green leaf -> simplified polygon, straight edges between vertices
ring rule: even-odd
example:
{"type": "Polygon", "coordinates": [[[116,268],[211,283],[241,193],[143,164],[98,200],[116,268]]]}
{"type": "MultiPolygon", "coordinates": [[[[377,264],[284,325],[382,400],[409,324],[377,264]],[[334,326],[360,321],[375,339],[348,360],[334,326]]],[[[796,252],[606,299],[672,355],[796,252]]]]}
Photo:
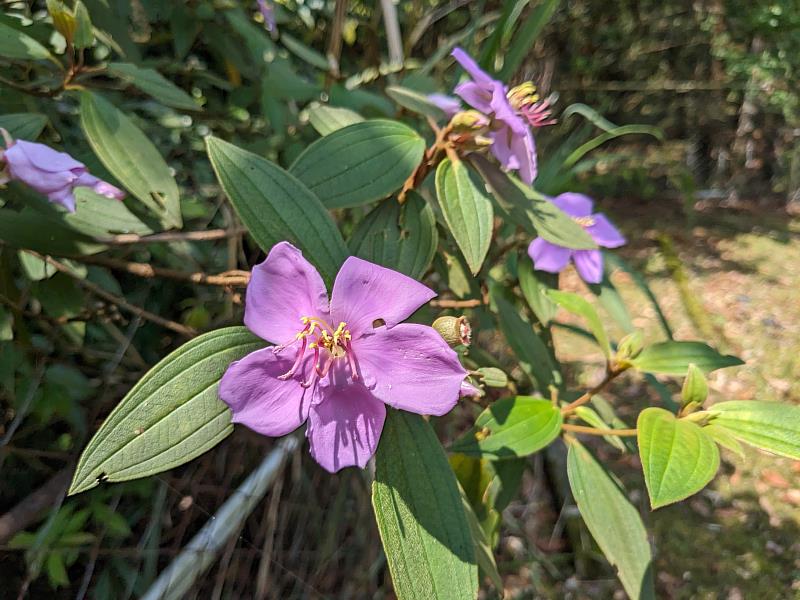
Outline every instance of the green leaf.
{"type": "Polygon", "coordinates": [[[473,428],[453,443],[449,450],[476,457],[494,460],[527,456],[549,445],[559,434],[563,420],[560,410],[549,401],[528,396],[517,396],[496,401],[479,415],[473,428]]]}
{"type": "Polygon", "coordinates": [[[27,208],[19,213],[3,207],[0,211],[0,239],[12,247],[34,250],[46,254],[51,254],[56,256],[90,254],[102,251],[106,247],[56,221],[45,220],[41,214],[34,210],[27,208]]]}
{"type": "Polygon", "coordinates": [[[143,68],[130,63],[109,63],[107,68],[110,74],[123,80],[165,105],[178,109],[199,111],[203,108],[196,102],[194,98],[178,87],[152,68],[143,68]]]}
{"type": "Polygon", "coordinates": [[[375,515],[397,597],[401,600],[431,599],[442,600],[462,600],[476,597],[478,590],[477,565],[469,528],[455,476],[430,425],[421,416],[388,408],[386,418],[375,460],[375,479],[372,490],[372,499],[375,515]]]}
{"type": "Polygon", "coordinates": [[[386,94],[402,107],[419,114],[430,117],[437,121],[445,119],[446,115],[444,111],[431,101],[424,95],[411,89],[400,86],[388,86],[385,90],[386,94]]]}
{"type": "MultiPolygon", "coordinates": [[[[609,424],[592,408],[588,406],[579,406],[574,409],[576,415],[591,426],[600,429],[606,429],[610,428],[609,424]]],[[[615,435],[603,435],[603,439],[616,448],[621,451],[626,451],[626,446],[620,437],[615,435]]]]}
{"type": "Polygon", "coordinates": [[[495,367],[483,367],[476,370],[480,375],[480,379],[483,384],[490,387],[505,388],[508,384],[508,377],[506,373],[500,369],[495,367]]]}
{"type": "Polygon", "coordinates": [[[611,351],[609,340],[604,327],[596,310],[586,299],[574,293],[555,290],[549,290],[547,293],[548,297],[553,300],[566,310],[585,319],[592,334],[606,357],[610,357],[611,351]]]}
{"type": "Polygon", "coordinates": [[[760,449],[800,461],[800,407],[788,403],[753,401],[730,401],[714,404],[710,410],[714,417],[710,424],[723,427],[739,440],[760,449]]]}
{"type": "Polygon", "coordinates": [[[473,543],[477,563],[481,571],[484,575],[488,576],[497,590],[503,590],[503,583],[497,567],[491,545],[463,489],[459,486],[459,491],[461,495],[462,504],[469,528],[473,543]]]}
{"type": "Polygon", "coordinates": [[[52,551],[47,554],[45,565],[45,569],[49,582],[53,588],[67,587],[70,582],[64,562],[64,557],[62,552],[52,551]]]}
{"type": "Polygon", "coordinates": [[[533,8],[525,21],[513,36],[509,44],[509,49],[505,56],[503,65],[498,74],[499,80],[510,80],[532,48],[542,30],[560,4],[560,0],[542,0],[533,8]]]}
{"type": "Polygon", "coordinates": [[[542,325],[548,326],[555,316],[557,311],[557,306],[547,295],[547,290],[557,289],[558,283],[558,275],[534,270],[533,263],[527,254],[521,254],[518,259],[518,275],[520,288],[526,301],[536,317],[542,325]]]}
{"type": "Polygon", "coordinates": [[[585,230],[544,196],[510,177],[483,156],[471,154],[469,159],[489,187],[498,206],[513,221],[522,227],[529,233],[540,237],[556,245],[574,249],[593,249],[598,248],[593,240],[585,230]]]}
{"type": "Polygon", "coordinates": [[[329,208],[354,207],[384,198],[398,190],[420,163],[426,143],[416,132],[401,123],[388,120],[368,120],[339,129],[315,141],[299,156],[291,167],[290,172],[299,179],[329,208]]]}
{"type": "Polygon", "coordinates": [[[705,402],[708,394],[708,385],[704,373],[692,362],[688,367],[688,371],[682,387],[682,399],[684,405],[694,404],[701,405],[705,402]]]}
{"type": "Polygon", "coordinates": [[[228,327],[202,335],[185,344],[166,357],[145,374],[112,412],[91,440],[81,456],[69,491],[71,495],[93,488],[101,481],[124,481],[148,476],[172,468],[189,461],[210,449],[232,432],[230,410],[217,396],[218,382],[231,362],[263,347],[263,341],[255,337],[244,327],[228,327]]]}
{"type": "Polygon", "coordinates": [[[363,122],[364,118],[356,112],[346,108],[334,107],[327,105],[318,104],[308,108],[309,121],[314,128],[320,135],[325,136],[338,130],[353,124],[363,122]]]}
{"type": "Polygon", "coordinates": [[[718,424],[712,423],[703,427],[703,431],[712,437],[717,444],[735,453],[744,461],[745,457],[744,450],[732,431],[718,424]]]}
{"type": "Polygon", "coordinates": [[[670,412],[661,408],[651,407],[640,412],[637,422],[640,457],[652,508],[655,509],[681,500],[699,491],[709,483],[718,470],[720,459],[718,449],[712,437],[694,422],[677,418],[670,412]]]}
{"type": "Polygon", "coordinates": [[[74,34],[73,43],[74,47],[78,49],[89,48],[94,44],[94,32],[89,13],[85,5],[81,0],[76,0],[73,11],[77,26],[74,34]]]}
{"type": "Polygon", "coordinates": [[[167,164],[149,139],[129,118],[101,96],[86,91],[81,93],[80,112],[81,126],[92,148],[105,167],[137,198],[158,217],[165,226],[180,228],[182,224],[178,187],[167,164]]]}
{"type": "Polygon", "coordinates": [[[0,342],[9,341],[14,340],[13,324],[14,320],[12,314],[6,311],[7,310],[0,305],[0,342]]]}
{"type": "Polygon", "coordinates": [[[0,56],[13,59],[24,60],[35,60],[46,59],[57,62],[48,50],[37,41],[23,32],[2,23],[0,23],[0,56]]]}
{"type": "Polygon", "coordinates": [[[265,252],[278,242],[286,240],[300,248],[308,259],[319,269],[324,279],[330,283],[348,254],[347,248],[334,222],[318,198],[295,177],[268,160],[214,137],[207,137],[207,150],[213,168],[222,187],[255,240],[265,252]]]}
{"type": "Polygon", "coordinates": [[[567,471],[571,489],[579,510],[593,538],[611,564],[617,568],[619,578],[629,596],[634,600],[649,600],[655,598],[651,550],[646,531],[638,511],[629,501],[623,488],[609,472],[577,440],[571,440],[568,445],[567,471]]]}
{"type": "Polygon", "coordinates": [[[531,325],[520,317],[514,306],[498,294],[493,293],[492,298],[497,307],[500,326],[510,346],[520,363],[520,367],[531,379],[540,391],[547,392],[550,385],[560,386],[562,379],[561,374],[553,360],[545,344],[540,337],[536,334],[531,325]]]}
{"type": "Polygon", "coordinates": [[[48,120],[46,116],[38,113],[16,113],[10,114],[0,115],[0,128],[6,129],[13,139],[21,139],[30,141],[35,140],[39,136],[46,125],[48,120]]]}
{"type": "Polygon", "coordinates": [[[608,314],[612,317],[625,333],[631,333],[634,329],[631,317],[626,305],[616,287],[611,281],[609,277],[610,270],[608,262],[604,261],[606,267],[603,279],[600,284],[593,284],[588,286],[592,292],[597,298],[608,314]]]}
{"type": "Polygon", "coordinates": [[[437,197],[443,216],[473,275],[479,271],[487,254],[492,237],[493,211],[491,202],[483,190],[484,186],[476,178],[463,162],[452,163],[449,159],[444,159],[439,165],[436,172],[436,187],[437,197]]]}
{"type": "Polygon", "coordinates": [[[350,248],[354,255],[374,263],[389,267],[419,280],[431,264],[438,244],[438,234],[434,215],[431,209],[422,197],[413,192],[409,192],[405,203],[401,205],[393,198],[384,201],[361,221],[349,242],[350,248]]]}
{"type": "Polygon", "coordinates": [[[113,235],[129,233],[144,235],[150,234],[154,231],[129,210],[123,202],[107,198],[94,192],[90,188],[80,187],[74,190],[76,201],[76,211],[72,213],[65,213],[63,217],[66,223],[75,230],[89,236],[102,238],[113,235]]]}
{"type": "Polygon", "coordinates": [[[296,56],[310,65],[316,67],[324,72],[328,71],[330,66],[327,59],[322,54],[306,45],[301,42],[284,31],[281,31],[280,40],[288,50],[296,56]]]}
{"type": "Polygon", "coordinates": [[[667,341],[648,346],[631,362],[635,368],[645,372],[678,375],[685,375],[688,371],[689,365],[693,363],[704,372],[710,372],[718,369],[745,364],[742,360],[734,356],[728,355],[722,355],[705,343],[693,341],[667,341]]]}

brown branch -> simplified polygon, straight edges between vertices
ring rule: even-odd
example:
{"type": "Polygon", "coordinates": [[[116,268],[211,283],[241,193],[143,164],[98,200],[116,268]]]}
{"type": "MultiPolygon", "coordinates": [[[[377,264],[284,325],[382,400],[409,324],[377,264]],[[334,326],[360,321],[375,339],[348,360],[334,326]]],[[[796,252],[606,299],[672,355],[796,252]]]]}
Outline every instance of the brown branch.
{"type": "Polygon", "coordinates": [[[36,521],[43,511],[51,507],[60,495],[64,493],[72,478],[75,466],[69,466],[60,471],[38,489],[23,499],[6,513],[0,517],[0,544],[5,544],[17,533],[36,521]]]}
{"type": "Polygon", "coordinates": [[[433,307],[444,308],[472,308],[486,304],[483,300],[479,299],[457,300],[448,300],[444,299],[442,300],[430,300],[429,305],[433,307]]]}
{"type": "Polygon", "coordinates": [[[179,241],[209,241],[229,238],[247,233],[247,229],[243,227],[238,227],[227,229],[218,229],[202,231],[176,232],[166,232],[148,235],[128,234],[123,234],[115,236],[111,238],[98,238],[99,242],[110,245],[122,245],[152,243],[163,243],[179,241]]]}
{"type": "Polygon", "coordinates": [[[593,396],[604,390],[608,384],[630,367],[626,365],[619,366],[615,365],[608,368],[606,375],[601,382],[585,393],[576,400],[568,404],[561,409],[562,416],[572,413],[576,408],[589,402],[593,396]]]}
{"type": "Polygon", "coordinates": [[[125,261],[116,259],[94,256],[73,256],[72,259],[88,264],[101,266],[116,270],[122,271],[145,278],[163,278],[200,284],[228,287],[246,287],[250,279],[250,273],[246,271],[235,270],[214,275],[210,275],[202,272],[189,272],[165,268],[155,267],[149,264],[125,261]]]}
{"type": "Polygon", "coordinates": [[[562,424],[562,429],[565,431],[581,434],[604,436],[610,435],[617,436],[625,436],[629,437],[637,435],[637,429],[605,429],[582,426],[578,425],[562,424]]]}
{"type": "Polygon", "coordinates": [[[77,284],[91,293],[135,315],[190,338],[198,334],[196,330],[165,318],[133,305],[123,298],[117,296],[82,278],[66,265],[50,257],[31,250],[24,250],[25,252],[42,260],[53,266],[59,271],[74,279],[77,284]]]}

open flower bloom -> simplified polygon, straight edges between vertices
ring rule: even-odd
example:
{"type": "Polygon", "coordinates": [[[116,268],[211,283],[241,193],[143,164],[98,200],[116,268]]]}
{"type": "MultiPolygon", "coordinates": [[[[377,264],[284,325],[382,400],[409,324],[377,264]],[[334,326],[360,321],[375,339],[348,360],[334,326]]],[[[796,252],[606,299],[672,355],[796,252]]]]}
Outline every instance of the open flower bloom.
{"type": "Polygon", "coordinates": [[[12,141],[4,131],[8,148],[0,151],[0,160],[5,161],[7,172],[6,180],[18,180],[45,196],[52,202],[60,204],[67,208],[70,212],[74,212],[76,201],[73,193],[74,187],[87,187],[99,194],[112,199],[122,200],[125,196],[125,192],[106,182],[91,175],[85,165],[72,158],[69,154],[57,151],[43,144],[20,140],[12,141]]]}
{"type": "MultiPolygon", "coordinates": [[[[603,273],[603,257],[600,249],[576,250],[559,246],[540,238],[535,238],[529,246],[528,251],[536,269],[552,273],[560,273],[572,260],[582,280],[593,284],[602,282],[603,273]]],[[[574,193],[562,193],[551,201],[585,229],[599,247],[616,248],[625,244],[626,240],[604,215],[600,213],[592,214],[593,204],[592,199],[582,194],[574,193]]]]}
{"type": "Polygon", "coordinates": [[[492,142],[491,151],[505,169],[518,171],[521,179],[530,185],[537,174],[537,156],[531,128],[552,124],[549,113],[549,105],[545,102],[540,102],[534,85],[529,82],[509,90],[502,82],[492,79],[462,48],[457,48],[451,53],[472,79],[460,84],[455,88],[455,93],[471,106],[491,118],[491,123],[488,135],[492,142]]]}
{"type": "Polygon", "coordinates": [[[436,294],[428,287],[402,274],[352,256],[346,260],[337,275],[329,302],[323,279],[297,248],[285,241],[275,245],[264,262],[255,267],[246,292],[245,325],[255,334],[276,345],[259,350],[231,364],[221,381],[218,395],[233,411],[233,420],[267,436],[283,436],[308,421],[306,432],[313,458],[331,473],[348,466],[364,467],[376,450],[384,422],[387,405],[420,414],[443,415],[455,406],[466,374],[456,354],[431,326],[401,323],[436,294]]]}

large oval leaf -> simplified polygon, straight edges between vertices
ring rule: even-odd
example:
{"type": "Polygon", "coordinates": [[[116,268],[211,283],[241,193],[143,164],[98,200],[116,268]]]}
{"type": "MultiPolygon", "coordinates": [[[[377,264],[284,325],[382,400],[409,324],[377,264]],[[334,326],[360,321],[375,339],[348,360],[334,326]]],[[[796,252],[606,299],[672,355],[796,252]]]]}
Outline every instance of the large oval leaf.
{"type": "Polygon", "coordinates": [[[64,220],[74,229],[86,235],[103,238],[107,236],[130,233],[141,235],[146,235],[154,231],[130,211],[123,202],[109,199],[94,192],[90,188],[80,187],[75,189],[76,205],[76,212],[64,214],[64,220]]]}
{"type": "Polygon", "coordinates": [[[417,279],[421,277],[431,264],[438,244],[438,234],[434,215],[428,204],[416,193],[410,191],[405,202],[401,206],[395,199],[389,199],[373,210],[360,222],[349,243],[352,253],[364,259],[391,268],[417,279]]]}
{"type": "Polygon", "coordinates": [[[592,536],[610,563],[617,568],[619,578],[629,596],[634,600],[647,600],[655,598],[652,568],[652,557],[646,531],[638,511],[628,500],[621,485],[579,442],[571,439],[568,450],[567,470],[571,489],[579,510],[592,536]]]}
{"type": "Polygon", "coordinates": [[[480,414],[473,428],[451,446],[448,450],[476,457],[494,460],[527,456],[549,445],[559,434],[563,420],[560,410],[549,401],[539,398],[524,396],[517,396],[496,401],[480,414]]]}
{"type": "Polygon", "coordinates": [[[35,140],[41,133],[47,123],[48,119],[45,115],[36,113],[13,113],[11,114],[0,115],[0,128],[6,129],[13,139],[21,139],[31,141],[35,140]]]}
{"type": "Polygon", "coordinates": [[[49,51],[35,39],[23,32],[2,23],[0,23],[0,55],[7,58],[24,60],[29,59],[35,60],[40,59],[48,59],[56,61],[49,51]]]}
{"type": "Polygon", "coordinates": [[[582,227],[541,194],[513,179],[484,157],[473,153],[469,159],[489,187],[499,207],[513,221],[530,233],[538,236],[556,245],[576,249],[593,249],[597,247],[593,240],[582,227]]]}
{"type": "Polygon", "coordinates": [[[401,123],[388,120],[370,120],[343,127],[321,138],[312,144],[301,154],[290,168],[290,172],[303,182],[329,208],[337,208],[357,206],[384,198],[397,191],[420,163],[426,143],[416,132],[401,123]]]}
{"type": "Polygon", "coordinates": [[[493,290],[491,299],[497,308],[500,327],[516,357],[521,368],[530,378],[540,392],[546,393],[550,385],[560,386],[562,382],[562,376],[545,343],[534,330],[532,325],[523,319],[512,304],[493,290]]]}
{"type": "Polygon", "coordinates": [[[244,327],[230,327],[211,332],[194,339],[180,347],[157,364],[135,385],[109,416],[88,444],[80,459],[69,492],[75,494],[96,486],[101,481],[124,481],[151,475],[183,464],[212,448],[232,431],[229,408],[217,397],[218,382],[230,363],[263,346],[264,342],[254,336],[244,327]]]}
{"type": "Polygon", "coordinates": [[[312,105],[308,110],[309,122],[320,135],[324,136],[355,123],[363,122],[364,118],[356,112],[350,109],[320,104],[312,105]]]}
{"type": "Polygon", "coordinates": [[[102,97],[87,91],[81,93],[80,112],[81,126],[93,150],[103,164],[120,183],[155,214],[165,226],[179,228],[182,224],[179,193],[177,185],[168,166],[156,148],[140,129],[123,113],[102,97]]]}
{"type": "Polygon", "coordinates": [[[758,448],[800,461],[800,407],[786,403],[754,401],[731,401],[714,404],[709,411],[716,415],[711,424],[722,426],[740,440],[758,448]]]}
{"type": "Polygon", "coordinates": [[[444,159],[438,167],[436,174],[436,183],[437,197],[443,216],[471,271],[475,274],[480,270],[488,250],[492,235],[493,211],[491,202],[483,190],[484,186],[471,172],[463,162],[452,163],[449,159],[444,159]]]}
{"type": "Polygon", "coordinates": [[[401,600],[467,600],[476,598],[478,588],[477,565],[468,522],[465,515],[456,478],[430,425],[419,415],[389,409],[376,456],[376,471],[372,497],[374,511],[397,597],[401,600]]]}
{"type": "Polygon", "coordinates": [[[165,105],[180,109],[198,111],[203,109],[197,102],[194,98],[178,87],[152,68],[143,68],[131,63],[109,63],[107,68],[109,73],[129,83],[151,97],[165,105]]]}
{"type": "Polygon", "coordinates": [[[641,412],[637,422],[639,451],[645,480],[653,509],[681,500],[701,490],[715,475],[719,467],[719,450],[712,437],[694,422],[677,419],[673,413],[660,408],[650,407],[641,412]]]}
{"type": "Polygon", "coordinates": [[[686,375],[690,364],[694,364],[703,371],[708,372],[721,368],[744,364],[742,360],[734,356],[728,355],[722,355],[705,343],[693,341],[667,341],[648,346],[631,362],[635,368],[645,372],[678,375],[686,375]]]}
{"type": "Polygon", "coordinates": [[[207,141],[208,154],[217,177],[240,217],[257,243],[267,252],[278,241],[289,241],[301,249],[305,255],[319,270],[328,283],[332,281],[339,267],[349,253],[342,237],[332,219],[317,197],[296,178],[270,161],[217,138],[209,137],[207,141]]]}

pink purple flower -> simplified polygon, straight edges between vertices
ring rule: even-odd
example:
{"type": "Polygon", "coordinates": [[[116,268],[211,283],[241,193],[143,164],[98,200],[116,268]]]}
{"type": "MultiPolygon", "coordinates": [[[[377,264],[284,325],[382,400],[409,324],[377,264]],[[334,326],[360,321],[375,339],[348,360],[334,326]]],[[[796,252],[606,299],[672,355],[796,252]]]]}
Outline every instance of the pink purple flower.
{"type": "Polygon", "coordinates": [[[459,99],[440,93],[432,93],[427,96],[428,100],[443,111],[446,115],[451,117],[461,110],[461,103],[459,99]]]}
{"type": "Polygon", "coordinates": [[[258,9],[264,20],[265,28],[270,32],[276,31],[276,23],[274,11],[274,8],[271,3],[266,0],[257,0],[258,9]]]}
{"type": "Polygon", "coordinates": [[[462,48],[455,48],[452,53],[454,57],[470,76],[471,80],[459,84],[454,91],[470,106],[492,118],[488,136],[492,140],[491,151],[505,169],[518,171],[521,179],[529,184],[535,179],[537,170],[537,161],[536,150],[531,128],[551,124],[548,103],[539,101],[532,83],[527,83],[509,90],[505,84],[491,78],[462,48]]]}
{"type": "Polygon", "coordinates": [[[75,187],[87,187],[99,194],[112,199],[122,200],[125,196],[125,192],[106,182],[91,175],[85,165],[72,158],[69,154],[57,151],[43,144],[21,140],[11,140],[8,136],[7,132],[3,131],[7,146],[5,150],[0,150],[0,159],[6,163],[4,180],[18,180],[45,196],[52,202],[61,204],[71,212],[75,211],[75,199],[73,192],[75,187]]]}
{"type": "MultiPolygon", "coordinates": [[[[536,269],[552,273],[559,273],[572,261],[582,279],[588,283],[601,283],[603,276],[603,258],[600,249],[576,250],[556,245],[541,238],[536,238],[529,245],[528,252],[536,269]]],[[[592,213],[593,207],[592,199],[582,194],[574,193],[562,193],[551,201],[585,229],[599,247],[614,248],[624,245],[626,241],[622,235],[602,213],[592,213]]]]}
{"type": "Polygon", "coordinates": [[[241,423],[262,434],[275,437],[285,435],[307,422],[306,433],[314,459],[331,473],[348,466],[364,467],[376,450],[388,406],[421,414],[444,415],[455,406],[466,374],[456,354],[431,326],[401,322],[436,295],[426,286],[400,273],[351,256],[345,261],[334,282],[330,300],[321,276],[296,247],[284,241],[273,247],[265,261],[255,267],[247,289],[244,323],[252,332],[276,346],[256,351],[231,365],[220,382],[219,396],[232,410],[234,422],[241,423]]]}

